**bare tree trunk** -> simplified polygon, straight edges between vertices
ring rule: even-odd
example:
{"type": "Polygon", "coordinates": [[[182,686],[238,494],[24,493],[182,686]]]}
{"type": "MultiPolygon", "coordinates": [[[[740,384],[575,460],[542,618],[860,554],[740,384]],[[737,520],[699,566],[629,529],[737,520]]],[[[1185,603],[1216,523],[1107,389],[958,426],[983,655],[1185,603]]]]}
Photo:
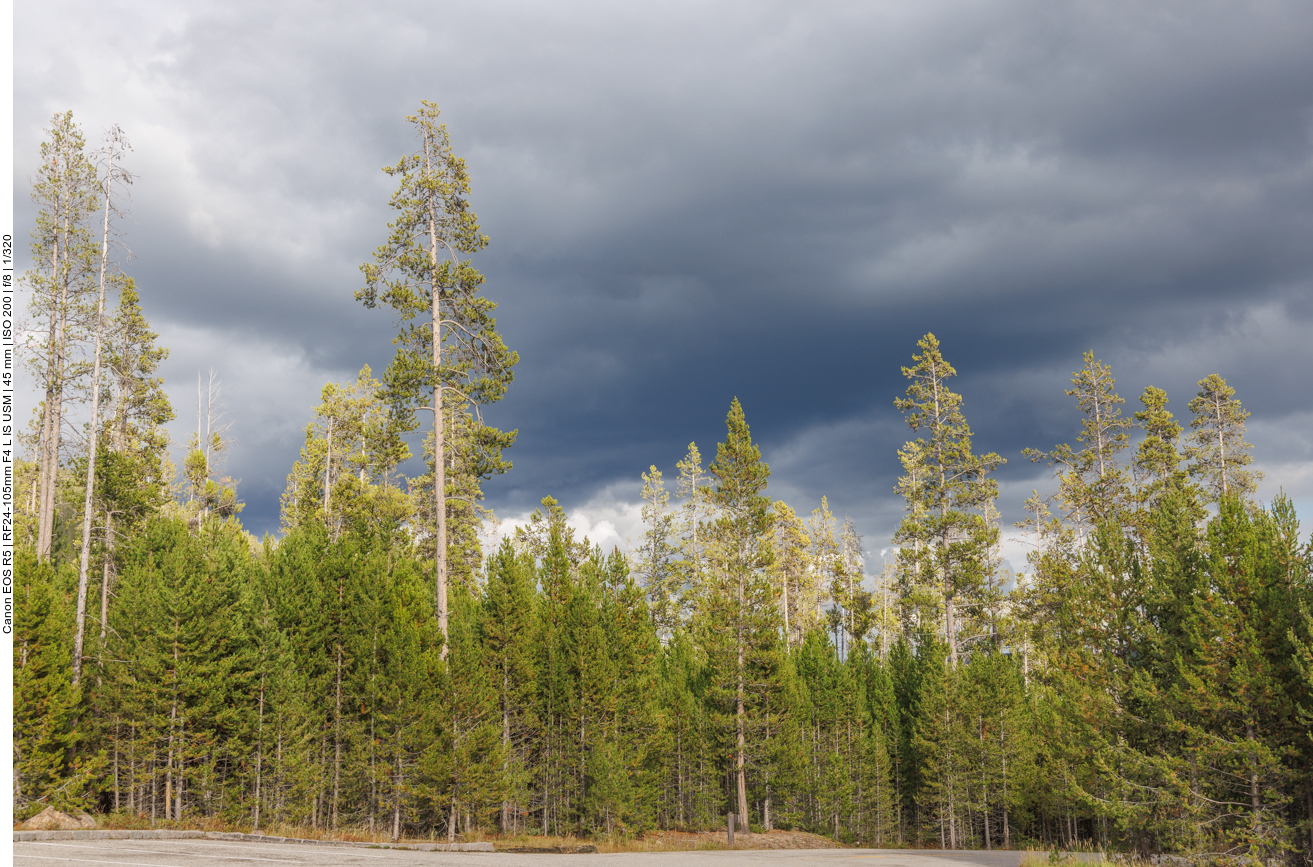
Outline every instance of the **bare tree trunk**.
{"type": "Polygon", "coordinates": [[[957,822],[955,798],[951,782],[950,783],[949,812],[949,823],[950,847],[955,850],[959,848],[958,829],[957,822]]]}
{"type": "Polygon", "coordinates": [[[742,570],[746,560],[745,552],[741,552],[741,560],[738,583],[737,663],[736,708],[737,749],[736,754],[736,779],[738,816],[746,818],[748,814],[748,808],[746,795],[745,762],[746,741],[745,734],[745,662],[744,633],[745,577],[742,570]]]}
{"type": "Polygon", "coordinates": [[[113,770],[112,774],[113,778],[113,810],[118,811],[120,807],[120,785],[119,762],[119,751],[120,729],[117,718],[113,730],[113,770]]]}
{"type": "Polygon", "coordinates": [[[328,775],[327,730],[321,730],[321,739],[317,778],[316,782],[315,827],[327,827],[328,815],[327,793],[325,791],[328,775]]]}
{"type": "Polygon", "coordinates": [[[86,484],[84,499],[73,664],[72,683],[75,687],[80,680],[84,650],[85,621],[89,576],[91,534],[98,442],[100,380],[102,359],[106,271],[108,258],[109,219],[111,208],[111,183],[113,179],[113,167],[111,162],[111,171],[104,181],[104,210],[101,258],[100,262],[91,393],[91,416],[89,432],[86,484]]]}
{"type": "Polygon", "coordinates": [[[45,402],[41,441],[39,474],[40,506],[38,517],[38,559],[49,560],[52,550],[54,513],[60,439],[62,433],[61,408],[63,385],[63,351],[66,338],[68,290],[68,238],[71,230],[69,210],[72,206],[72,191],[65,182],[62,200],[63,209],[62,230],[58,232],[51,253],[51,302],[45,402]],[[63,249],[64,268],[60,269],[60,253],[63,249]]]}
{"type": "MultiPolygon", "coordinates": [[[[37,520],[37,550],[39,559],[48,559],[50,552],[50,542],[48,529],[46,523],[45,499],[48,486],[47,475],[49,440],[49,431],[52,421],[51,412],[54,390],[53,357],[52,353],[47,362],[47,384],[41,425],[38,436],[37,453],[37,468],[30,492],[30,510],[37,520]]],[[[53,352],[54,330],[52,325],[50,337],[53,352]]]]}
{"type": "Polygon", "coordinates": [[[981,783],[982,818],[984,845],[986,850],[992,850],[989,817],[988,794],[988,787],[985,758],[985,736],[983,724],[983,715],[978,715],[978,725],[982,759],[981,766],[981,783]]]}
{"type": "MultiPolygon", "coordinates": [[[[443,411],[441,372],[442,354],[442,324],[441,289],[437,280],[438,257],[437,218],[437,205],[430,193],[429,204],[430,262],[432,277],[430,281],[434,388],[433,395],[435,542],[435,593],[438,619],[444,642],[440,655],[444,660],[447,656],[448,622],[447,585],[448,580],[445,451],[445,422],[443,411]]],[[[426,168],[431,177],[433,170],[432,141],[427,127],[424,133],[424,143],[426,168]]]]}
{"type": "Polygon", "coordinates": [[[1008,808],[1007,786],[1008,782],[1005,740],[1005,729],[1002,718],[1002,713],[1000,710],[1000,750],[1002,766],[1002,790],[1003,847],[1006,849],[1010,848],[1009,807],[1008,808]]]}
{"type": "Polygon", "coordinates": [[[174,819],[182,819],[184,780],[185,716],[180,715],[178,723],[177,776],[175,790],[175,802],[174,819]]]}
{"type": "Polygon", "coordinates": [[[958,658],[956,636],[956,627],[955,606],[953,597],[949,595],[949,591],[946,586],[945,607],[946,635],[949,644],[950,662],[952,668],[956,669],[958,665],[958,658]]]}
{"type": "MultiPolygon", "coordinates": [[[[509,778],[509,745],[510,741],[509,732],[509,713],[507,705],[508,687],[508,673],[503,669],[503,717],[502,724],[503,764],[503,778],[509,778]]],[[[510,821],[510,802],[503,797],[501,808],[501,819],[500,824],[503,835],[508,832],[510,821]]]]}
{"type": "Polygon", "coordinates": [[[136,816],[138,812],[140,801],[137,795],[138,767],[136,760],[136,749],[137,743],[135,727],[130,726],[131,738],[129,742],[129,759],[128,810],[136,816]]]}
{"type": "Polygon", "coordinates": [[[58,326],[58,312],[52,309],[47,366],[47,383],[42,424],[38,448],[39,462],[37,478],[33,491],[39,491],[38,530],[38,558],[44,560],[50,559],[52,545],[53,490],[55,477],[52,466],[57,467],[59,422],[55,419],[58,388],[58,342],[61,338],[58,326]]]}
{"type": "Polygon", "coordinates": [[[164,804],[164,818],[167,822],[171,817],[170,813],[173,795],[174,728],[176,721],[176,697],[170,712],[170,728],[165,781],[164,804]]]}
{"type": "Polygon", "coordinates": [[[262,799],[262,766],[263,744],[263,717],[265,698],[265,678],[262,674],[258,703],[257,750],[255,773],[255,781],[253,831],[258,832],[259,828],[262,799]]]}
{"type": "MultiPolygon", "coordinates": [[[[952,584],[952,576],[945,571],[941,576],[945,605],[945,633],[949,649],[951,667],[955,669],[957,665],[957,654],[953,602],[954,590],[952,584]]],[[[935,460],[938,470],[941,498],[948,487],[941,444],[936,436],[935,440],[935,460]]],[[[933,379],[933,394],[935,421],[936,429],[943,423],[943,413],[940,406],[940,397],[939,393],[940,375],[936,368],[933,379]]],[[[949,509],[946,501],[940,505],[941,518],[946,518],[949,509]]],[[[940,548],[942,552],[948,549],[948,539],[941,535],[940,548]]],[[[950,831],[952,818],[950,812],[950,831]]]]}
{"type": "Polygon", "coordinates": [[[105,516],[106,552],[102,567],[100,626],[99,637],[102,647],[107,639],[107,627],[109,588],[112,570],[111,565],[111,559],[113,550],[112,537],[113,530],[111,513],[106,511],[105,516]]]}
{"type": "Polygon", "coordinates": [[[64,363],[64,344],[67,338],[67,286],[61,290],[57,313],[52,314],[58,324],[51,327],[54,343],[50,350],[54,359],[51,364],[52,374],[47,389],[45,431],[45,451],[41,473],[41,509],[38,528],[38,554],[41,559],[49,559],[53,548],[53,529],[61,436],[62,432],[62,410],[64,363]]]}
{"type": "Polygon", "coordinates": [[[682,732],[678,727],[675,732],[674,750],[676,778],[675,783],[676,819],[677,827],[683,828],[684,824],[684,763],[682,747],[682,732]]]}
{"type": "MultiPolygon", "coordinates": [[[[1262,807],[1257,768],[1257,760],[1251,748],[1249,755],[1249,771],[1248,778],[1254,826],[1260,837],[1262,821],[1261,816],[1262,807]]],[[[1254,728],[1252,722],[1246,722],[1246,737],[1252,744],[1255,738],[1254,728]]]]}
{"type": "Polygon", "coordinates": [[[950,709],[946,707],[945,714],[945,734],[946,750],[944,766],[947,773],[947,802],[949,842],[950,848],[956,850],[958,846],[955,806],[955,797],[954,778],[951,770],[952,764],[951,748],[948,744],[952,730],[950,709]]]}
{"type": "Polygon", "coordinates": [[[402,778],[400,753],[398,753],[396,773],[394,779],[394,800],[393,821],[392,838],[394,841],[400,839],[401,823],[402,778]]]}
{"type": "Polygon", "coordinates": [[[342,704],[342,681],[343,659],[342,634],[344,627],[342,619],[344,588],[344,578],[338,577],[338,627],[336,645],[336,669],[334,731],[334,746],[333,791],[331,813],[331,827],[336,829],[338,825],[338,816],[340,788],[342,743],[341,730],[342,704]]]}
{"type": "Polygon", "coordinates": [[[1215,415],[1217,419],[1219,456],[1219,460],[1223,492],[1224,497],[1229,493],[1226,469],[1227,465],[1226,460],[1223,416],[1221,404],[1223,398],[1219,392],[1215,397],[1215,415]]]}
{"type": "Polygon", "coordinates": [[[328,518],[330,507],[331,489],[332,434],[333,424],[333,417],[330,414],[327,435],[327,446],[325,466],[324,481],[323,505],[326,521],[328,518]]]}
{"type": "Polygon", "coordinates": [[[784,633],[786,650],[791,646],[791,635],[789,613],[788,578],[787,570],[782,570],[782,596],[784,619],[784,633]]]}
{"type": "Polygon", "coordinates": [[[282,779],[283,766],[282,757],[283,733],[281,725],[277,728],[276,753],[275,761],[278,772],[275,777],[278,783],[276,790],[275,807],[275,824],[282,822],[284,789],[281,783],[282,779]]]}
{"type": "Polygon", "coordinates": [[[37,457],[37,464],[28,492],[28,511],[32,516],[37,516],[37,495],[41,485],[40,476],[40,469],[44,460],[45,449],[44,428],[41,428],[38,432],[37,457]]]}
{"type": "Polygon", "coordinates": [[[376,734],[376,699],[375,682],[377,674],[378,638],[377,625],[372,636],[372,653],[370,675],[370,773],[371,794],[369,814],[370,830],[373,834],[375,822],[375,815],[380,801],[377,767],[376,734]]]}

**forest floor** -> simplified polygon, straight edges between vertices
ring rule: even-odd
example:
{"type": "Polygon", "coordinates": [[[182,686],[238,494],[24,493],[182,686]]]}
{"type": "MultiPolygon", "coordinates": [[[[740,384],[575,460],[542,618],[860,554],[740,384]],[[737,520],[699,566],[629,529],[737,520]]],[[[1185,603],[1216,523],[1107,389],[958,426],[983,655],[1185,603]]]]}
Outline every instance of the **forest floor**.
{"type": "MultiPolygon", "coordinates": [[[[715,831],[653,831],[638,837],[595,838],[488,834],[477,833],[457,836],[456,842],[491,842],[497,851],[524,853],[607,853],[718,850],[729,850],[724,829],[715,831]]],[[[95,816],[97,830],[187,830],[253,833],[252,826],[200,818],[175,821],[153,820],[124,812],[95,816]]],[[[735,850],[791,849],[795,850],[845,848],[843,844],[822,836],[806,832],[776,830],[766,833],[735,832],[735,850]]],[[[368,828],[345,828],[334,831],[297,826],[264,824],[259,833],[296,839],[383,843],[392,842],[390,832],[370,832],[368,828]]],[[[446,842],[445,836],[403,837],[398,844],[446,842]]]]}
{"type": "MultiPolygon", "coordinates": [[[[497,850],[529,853],[540,851],[562,852],[579,851],[594,845],[596,852],[649,852],[729,849],[725,830],[696,832],[678,831],[654,831],[637,838],[594,839],[526,836],[501,838],[489,836],[479,838],[493,843],[497,850]]],[[[753,833],[735,832],[735,849],[749,850],[772,849],[826,849],[843,848],[843,844],[821,836],[805,832],[775,830],[767,833],[753,833]]]]}

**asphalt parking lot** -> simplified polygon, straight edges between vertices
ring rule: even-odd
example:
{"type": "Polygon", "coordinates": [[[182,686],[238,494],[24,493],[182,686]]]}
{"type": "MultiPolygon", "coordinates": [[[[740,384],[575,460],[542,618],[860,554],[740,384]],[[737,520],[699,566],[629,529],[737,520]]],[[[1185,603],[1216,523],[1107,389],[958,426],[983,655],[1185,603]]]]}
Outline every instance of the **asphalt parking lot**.
{"type": "Polygon", "coordinates": [[[1019,867],[1027,852],[936,852],[900,850],[758,850],[604,854],[523,854],[468,852],[437,852],[234,842],[204,839],[180,840],[104,840],[13,842],[14,863],[23,867],[64,864],[123,865],[127,867],[193,867],[228,864],[263,865],[368,865],[374,867],[425,865],[432,867],[615,867],[621,863],[641,862],[641,867],[768,867],[787,864],[802,867],[1019,867]]]}

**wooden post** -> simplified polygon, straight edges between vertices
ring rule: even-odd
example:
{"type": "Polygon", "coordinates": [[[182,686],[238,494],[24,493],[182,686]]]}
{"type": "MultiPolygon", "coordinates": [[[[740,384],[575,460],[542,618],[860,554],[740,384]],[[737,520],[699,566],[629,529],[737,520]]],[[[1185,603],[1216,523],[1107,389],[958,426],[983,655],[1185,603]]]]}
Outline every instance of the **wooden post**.
{"type": "Polygon", "coordinates": [[[736,818],[735,813],[731,812],[727,814],[727,832],[728,844],[731,849],[733,849],[735,845],[735,822],[736,818]]]}

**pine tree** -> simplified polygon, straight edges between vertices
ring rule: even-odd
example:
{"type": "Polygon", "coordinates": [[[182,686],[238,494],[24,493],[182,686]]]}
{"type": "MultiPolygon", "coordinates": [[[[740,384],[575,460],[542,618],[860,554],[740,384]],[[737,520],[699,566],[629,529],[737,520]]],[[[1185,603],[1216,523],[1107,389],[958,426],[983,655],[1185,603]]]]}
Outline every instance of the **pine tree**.
{"type": "Polygon", "coordinates": [[[965,762],[960,749],[964,740],[962,710],[965,704],[959,701],[957,687],[961,672],[947,664],[947,648],[935,639],[920,648],[917,657],[919,680],[914,708],[910,742],[919,780],[916,790],[918,833],[938,842],[940,848],[957,849],[966,844],[959,813],[965,799],[964,780],[965,762]]]}
{"type": "MultiPolygon", "coordinates": [[[[168,358],[169,350],[156,344],[159,335],[152,331],[142,310],[134,280],[126,277],[118,283],[119,305],[108,326],[106,359],[110,382],[110,401],[106,415],[109,420],[106,435],[113,459],[126,465],[124,472],[134,481],[132,490],[118,488],[106,492],[101,499],[109,498],[111,515],[115,520],[131,523],[139,520],[161,505],[161,498],[167,494],[172,472],[165,467],[169,438],[163,426],[176,417],[158,372],[160,364],[168,358]]],[[[109,527],[106,538],[114,537],[109,527]]]]}
{"type": "Polygon", "coordinates": [[[535,652],[538,639],[534,563],[529,555],[516,552],[509,539],[504,541],[488,563],[488,579],[484,596],[483,641],[493,673],[501,725],[501,745],[498,789],[501,793],[500,829],[505,834],[520,831],[532,796],[529,789],[533,754],[538,730],[537,705],[537,663],[535,652]]]}
{"type": "Polygon", "coordinates": [[[603,561],[598,550],[591,562],[600,589],[599,622],[605,666],[594,666],[598,697],[591,702],[596,709],[595,741],[589,756],[588,797],[591,826],[608,835],[640,833],[653,825],[657,801],[656,674],[656,659],[661,645],[643,593],[633,579],[624,557],[617,549],[603,561]]]}
{"type": "Polygon", "coordinates": [[[399,489],[390,484],[396,467],[410,457],[402,436],[404,428],[382,399],[380,385],[366,364],[359,373],[355,382],[344,385],[329,383],[322,389],[320,405],[315,409],[316,420],[306,427],[306,443],[290,475],[282,500],[283,527],[290,529],[314,518],[328,523],[336,536],[348,528],[386,532],[403,524],[412,515],[412,507],[399,489]]]}
{"type": "Polygon", "coordinates": [[[769,537],[773,519],[770,500],[764,493],[769,471],[751,437],[740,403],[735,398],[727,415],[727,440],[719,445],[716,460],[709,469],[716,483],[709,489],[708,501],[718,511],[708,539],[709,573],[699,603],[700,631],[712,673],[712,682],[729,734],[728,756],[733,783],[735,814],[746,818],[749,814],[747,787],[748,764],[760,754],[761,744],[753,743],[762,727],[767,694],[777,687],[781,611],[777,592],[768,572],[771,561],[769,537]]]}
{"type": "MultiPolygon", "coordinates": [[[[452,413],[447,416],[447,430],[443,439],[448,463],[443,473],[446,481],[448,584],[469,584],[477,582],[483,559],[483,529],[488,522],[496,524],[495,514],[483,505],[482,482],[511,469],[512,463],[503,453],[514,444],[515,431],[504,432],[482,423],[476,414],[468,412],[452,413]]],[[[432,494],[435,439],[431,430],[424,440],[424,457],[429,473],[407,479],[414,515],[421,526],[434,525],[435,499],[432,494]]],[[[419,539],[419,549],[426,558],[435,550],[434,537],[427,534],[419,539]]]]}
{"type": "Polygon", "coordinates": [[[975,455],[972,450],[972,435],[961,410],[961,397],[948,389],[945,382],[957,372],[944,360],[934,334],[928,334],[917,343],[922,354],[912,356],[917,365],[902,371],[912,382],[905,397],[895,401],[913,431],[926,431],[926,436],[906,444],[899,454],[906,472],[897,488],[908,503],[908,512],[896,534],[901,569],[913,582],[936,590],[942,601],[945,637],[951,664],[957,666],[959,647],[959,599],[969,604],[979,596],[989,576],[991,551],[998,539],[998,526],[989,520],[998,486],[988,475],[1005,462],[997,454],[975,455]]]}
{"type": "MultiPolygon", "coordinates": [[[[542,590],[539,625],[537,711],[541,732],[538,767],[534,782],[539,795],[540,827],[543,834],[562,833],[569,829],[578,806],[580,757],[577,748],[580,740],[572,713],[578,706],[579,687],[576,668],[570,665],[576,650],[572,645],[572,635],[579,627],[568,618],[573,599],[579,590],[576,574],[578,560],[571,558],[577,551],[571,531],[565,526],[563,514],[549,497],[544,503],[549,509],[547,518],[539,517],[538,525],[545,530],[546,538],[538,569],[538,580],[542,590]]],[[[528,541],[527,534],[519,538],[528,541]]]]}
{"type": "Polygon", "coordinates": [[[828,507],[828,499],[823,496],[820,507],[813,511],[809,526],[810,556],[811,562],[809,567],[817,585],[815,618],[819,621],[822,615],[821,608],[828,599],[832,604],[824,615],[836,646],[841,654],[844,650],[845,628],[848,621],[848,611],[844,608],[845,592],[848,582],[847,573],[839,540],[836,535],[836,521],[828,507]]]}
{"type": "Polygon", "coordinates": [[[473,420],[466,450],[477,444],[487,446],[494,465],[500,467],[500,451],[511,443],[514,435],[484,428],[478,407],[502,399],[519,356],[505,347],[492,315],[496,305],[478,293],[484,278],[461,254],[472,254],[488,244],[468,203],[469,177],[463,160],[453,154],[437,105],[424,101],[416,114],[407,118],[420,135],[421,148],[384,171],[401,181],[389,204],[399,215],[389,226],[389,238],[375,253],[372,262],[361,265],[366,284],[355,296],[370,309],[383,302],[397,311],[406,325],[396,340],[400,348],[384,376],[395,404],[413,409],[430,393],[434,417],[431,451],[436,607],[440,631],[447,633],[448,531],[448,470],[452,449],[447,439],[454,415],[469,414],[473,420]]]}
{"type": "Polygon", "coordinates": [[[1177,676],[1169,686],[1169,703],[1184,730],[1193,762],[1197,767],[1195,793],[1215,804],[1245,805],[1239,811],[1233,806],[1225,816],[1207,816],[1212,832],[1227,843],[1259,857],[1278,851],[1289,836],[1289,769],[1282,760],[1282,741],[1295,745],[1282,736],[1296,703],[1307,690],[1301,688],[1289,662],[1293,599],[1288,595],[1293,586],[1284,586],[1291,573],[1274,557],[1284,546],[1280,538],[1294,528],[1293,511],[1279,507],[1269,512],[1248,512],[1233,495],[1225,495],[1218,516],[1209,523],[1203,580],[1197,582],[1182,614],[1175,648],[1177,676]]]}
{"type": "Polygon", "coordinates": [[[1082,536],[1101,523],[1114,519],[1126,509],[1128,488],[1124,470],[1119,463],[1118,454],[1129,446],[1129,430],[1134,423],[1121,415],[1120,405],[1125,401],[1117,395],[1110,367],[1095,359],[1092,352],[1088,351],[1083,356],[1084,366],[1073,374],[1073,387],[1064,393],[1076,398],[1084,417],[1078,441],[1085,447],[1077,451],[1065,443],[1046,453],[1027,448],[1024,452],[1032,461],[1047,460],[1059,477],[1059,495],[1073,522],[1082,536]]]}
{"type": "Polygon", "coordinates": [[[442,736],[441,720],[442,700],[447,673],[441,657],[445,639],[433,615],[432,599],[421,572],[409,561],[400,561],[385,577],[379,644],[375,718],[380,770],[380,800],[391,814],[391,835],[395,840],[435,792],[425,784],[425,777],[441,779],[443,756],[450,750],[450,740],[442,736]]]}
{"type": "Polygon", "coordinates": [[[683,577],[676,557],[675,516],[669,507],[669,494],[665,489],[662,474],[654,465],[642,475],[643,483],[641,494],[644,503],[642,510],[645,532],[636,567],[646,587],[649,605],[660,635],[666,641],[683,620],[685,601],[683,597],[683,577]]]}
{"type": "Polygon", "coordinates": [[[710,512],[707,495],[708,476],[703,466],[701,455],[695,443],[690,443],[685,458],[676,463],[679,473],[675,495],[682,503],[678,525],[679,546],[684,593],[696,593],[701,586],[706,567],[706,523],[710,512]]]}
{"type": "MultiPolygon", "coordinates": [[[[444,687],[445,670],[440,667],[418,672],[432,680],[421,684],[392,657],[392,622],[399,592],[405,593],[411,629],[401,634],[418,638],[424,664],[432,664],[437,636],[421,570],[415,562],[413,549],[389,533],[379,533],[367,526],[355,526],[330,547],[346,557],[332,573],[343,577],[341,603],[331,594],[322,608],[335,615],[328,622],[340,623],[342,654],[339,662],[336,643],[317,641],[318,657],[329,664],[307,664],[307,670],[326,673],[335,681],[341,678],[341,706],[337,701],[338,689],[335,682],[329,693],[335,701],[331,710],[318,703],[315,731],[321,731],[324,718],[331,719],[335,765],[341,761],[341,784],[334,784],[332,821],[366,825],[371,832],[397,828],[396,819],[405,814],[422,816],[416,822],[432,827],[434,815],[425,815],[413,801],[433,805],[437,768],[418,787],[402,753],[398,780],[395,704],[398,672],[415,689],[436,698],[444,687]],[[417,798],[398,797],[398,782],[402,793],[419,793],[417,798]]],[[[433,740],[428,751],[412,751],[410,758],[419,766],[443,754],[437,736],[441,724],[435,707],[430,714],[401,717],[403,727],[419,726],[433,740]]],[[[322,768],[327,738],[322,735],[313,743],[321,755],[316,763],[322,768]]],[[[320,523],[310,537],[321,542],[327,538],[326,528],[320,523]]]]}
{"type": "Polygon", "coordinates": [[[899,842],[904,842],[909,833],[920,841],[920,826],[917,795],[922,783],[921,769],[913,742],[916,729],[916,714],[921,688],[922,672],[908,634],[903,634],[893,644],[886,661],[889,683],[887,695],[885,722],[886,729],[892,731],[894,737],[889,749],[893,765],[894,785],[897,796],[897,809],[900,815],[899,842]]]}
{"type": "Polygon", "coordinates": [[[863,656],[862,645],[845,661],[840,660],[835,646],[820,630],[812,630],[792,658],[807,696],[800,709],[808,718],[808,797],[811,802],[809,824],[817,831],[839,839],[863,836],[872,793],[867,784],[880,790],[881,780],[865,771],[868,743],[866,683],[862,676],[863,656]]]}
{"type": "Polygon", "coordinates": [[[35,371],[45,383],[37,448],[38,477],[37,486],[38,559],[50,559],[54,544],[64,407],[70,388],[84,371],[72,354],[84,331],[87,299],[93,287],[99,257],[89,221],[99,208],[97,171],[85,155],[85,139],[71,112],[55,113],[41,148],[41,159],[31,196],[38,209],[30,255],[37,268],[23,275],[32,295],[32,313],[46,330],[44,343],[34,359],[35,371]]]}
{"type": "Polygon", "coordinates": [[[1145,434],[1137,447],[1134,465],[1139,483],[1141,503],[1154,502],[1169,488],[1178,488],[1184,483],[1185,475],[1180,468],[1179,440],[1182,429],[1167,409],[1168,397],[1162,389],[1151,386],[1146,388],[1140,399],[1144,409],[1134,414],[1145,434]]]}
{"type": "Polygon", "coordinates": [[[666,741],[666,773],[660,801],[664,827],[699,828],[716,826],[723,797],[716,784],[717,751],[711,716],[705,697],[709,672],[690,631],[680,629],[660,653],[658,666],[660,710],[663,716],[666,741]]]}
{"type": "Polygon", "coordinates": [[[167,465],[168,436],[163,426],[175,416],[156,371],[169,351],[154,344],[157,337],[144,317],[132,278],[116,279],[119,296],[118,308],[106,326],[105,364],[108,374],[108,403],[102,415],[105,421],[95,453],[96,466],[93,506],[103,524],[103,551],[101,555],[99,638],[102,653],[107,634],[108,612],[116,570],[116,553],[121,538],[127,538],[171,501],[172,468],[167,465]]]}
{"type": "Polygon", "coordinates": [[[600,550],[593,550],[575,572],[564,612],[561,650],[570,691],[565,714],[566,728],[573,735],[569,750],[575,762],[571,824],[587,833],[597,833],[607,825],[615,801],[627,799],[622,771],[609,748],[608,723],[617,710],[617,697],[613,691],[617,674],[615,660],[609,649],[602,616],[604,566],[600,550]]]}
{"type": "Polygon", "coordinates": [[[961,732],[965,736],[959,748],[965,759],[965,779],[972,832],[978,824],[980,831],[979,842],[985,849],[1010,848],[1012,836],[1012,812],[1017,807],[1033,762],[1029,737],[1032,726],[1025,703],[1024,681],[1016,661],[1000,653],[977,653],[962,673],[960,692],[961,705],[967,712],[961,732]]]}
{"type": "Polygon", "coordinates": [[[218,797],[217,770],[232,759],[231,749],[244,759],[245,746],[228,739],[228,733],[239,727],[253,690],[252,672],[243,665],[247,640],[240,616],[243,588],[253,580],[250,544],[235,523],[212,520],[195,536],[180,521],[158,518],[149,522],[124,551],[118,605],[112,613],[110,660],[106,674],[143,724],[139,737],[151,758],[147,787],[153,815],[157,806],[163,819],[179,819],[218,797]]]}
{"type": "Polygon", "coordinates": [[[1215,373],[1199,381],[1200,392],[1188,405],[1195,417],[1191,422],[1190,444],[1185,450],[1186,457],[1191,460],[1190,474],[1204,480],[1213,500],[1219,502],[1227,496],[1246,498],[1254,493],[1263,474],[1244,468],[1252,462],[1251,445],[1244,441],[1245,422],[1250,415],[1235,397],[1235,390],[1215,373]]]}
{"type": "Polygon", "coordinates": [[[834,597],[840,600],[845,613],[845,628],[847,632],[845,643],[845,658],[848,648],[861,645],[877,620],[879,614],[873,608],[874,595],[863,587],[865,550],[860,536],[851,517],[846,517],[841,528],[841,558],[843,577],[834,597]]]}
{"type": "Polygon", "coordinates": [[[862,768],[863,808],[865,812],[864,837],[879,847],[901,839],[901,815],[897,782],[896,761],[899,742],[899,709],[894,695],[892,673],[884,658],[875,654],[865,644],[850,659],[856,680],[862,684],[867,706],[861,709],[865,724],[862,768]]]}
{"type": "Polygon", "coordinates": [[[803,522],[791,508],[782,501],[776,501],[773,506],[775,517],[772,545],[772,567],[773,581],[780,587],[781,606],[786,648],[800,644],[804,635],[819,623],[820,592],[811,554],[811,542],[803,522]]]}
{"type": "Polygon", "coordinates": [[[484,609],[478,605],[468,584],[456,584],[452,594],[453,610],[457,615],[448,630],[447,675],[442,681],[444,689],[434,708],[441,721],[442,738],[424,775],[434,777],[434,794],[437,805],[447,805],[446,826],[448,842],[454,842],[463,822],[466,834],[476,822],[480,826],[489,818],[490,807],[497,802],[498,776],[496,766],[501,763],[502,721],[498,706],[497,674],[480,639],[485,626],[480,622],[484,609]]]}
{"type": "MultiPolygon", "coordinates": [[[[344,710],[355,671],[352,652],[353,614],[366,619],[371,638],[382,635],[385,627],[373,625],[392,614],[388,583],[366,552],[357,550],[355,538],[332,540],[328,526],[313,521],[291,531],[275,549],[269,563],[268,590],[280,626],[288,638],[295,665],[307,687],[306,747],[300,808],[311,827],[334,827],[341,807],[343,756],[350,748],[344,710]]],[[[375,720],[381,718],[380,700],[369,706],[375,720]]],[[[377,687],[385,693],[391,685],[386,680],[377,687]]],[[[408,561],[402,559],[393,561],[399,568],[408,561]]],[[[377,659],[370,659],[375,668],[382,668],[377,659]]]]}
{"type": "MultiPolygon", "coordinates": [[[[300,740],[308,715],[304,706],[306,694],[287,635],[279,628],[275,607],[270,600],[267,573],[263,568],[254,580],[243,589],[242,609],[248,637],[245,669],[249,671],[254,707],[247,710],[243,734],[254,750],[246,765],[245,788],[249,795],[241,800],[250,812],[253,831],[260,832],[262,822],[280,824],[286,796],[289,763],[284,758],[284,742],[300,740]]],[[[116,786],[115,805],[120,804],[119,793],[116,786]]]]}
{"type": "Polygon", "coordinates": [[[48,563],[38,563],[30,549],[18,548],[15,569],[21,577],[14,596],[14,757],[14,807],[17,815],[35,813],[49,805],[64,810],[85,810],[95,797],[95,780],[105,763],[103,754],[86,750],[78,721],[83,689],[71,682],[74,611],[68,600],[68,589],[76,585],[76,573],[69,564],[57,569],[48,563]]]}

